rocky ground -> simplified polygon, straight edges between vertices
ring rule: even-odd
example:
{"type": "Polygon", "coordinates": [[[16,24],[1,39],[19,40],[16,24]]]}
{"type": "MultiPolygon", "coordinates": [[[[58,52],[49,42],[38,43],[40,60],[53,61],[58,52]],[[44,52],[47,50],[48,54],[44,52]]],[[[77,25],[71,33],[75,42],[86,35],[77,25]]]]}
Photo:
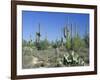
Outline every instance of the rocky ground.
{"type": "Polygon", "coordinates": [[[89,64],[89,53],[88,49],[83,49],[78,52],[73,51],[69,51],[69,52],[66,50],[61,50],[58,48],[54,49],[52,48],[45,50],[38,50],[34,48],[28,47],[23,47],[22,54],[22,68],[25,69],[34,68],[47,67],[45,68],[54,67],[63,67],[78,66],[88,66],[89,64]]]}

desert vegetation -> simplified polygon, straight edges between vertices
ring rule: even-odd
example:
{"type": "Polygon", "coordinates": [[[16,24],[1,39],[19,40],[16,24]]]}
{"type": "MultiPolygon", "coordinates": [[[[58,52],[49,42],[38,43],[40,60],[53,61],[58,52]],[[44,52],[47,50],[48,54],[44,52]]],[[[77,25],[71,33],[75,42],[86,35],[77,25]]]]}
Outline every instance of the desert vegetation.
{"type": "Polygon", "coordinates": [[[32,41],[31,37],[29,41],[28,39],[28,41],[23,39],[22,48],[22,67],[23,69],[30,68],[38,68],[43,67],[47,68],[52,67],[62,67],[79,66],[88,66],[89,64],[89,33],[86,29],[85,35],[81,37],[79,33],[79,31],[77,31],[77,26],[75,26],[75,30],[73,33],[73,25],[67,26],[67,25],[61,29],[62,35],[61,37],[60,35],[60,38],[53,41],[49,41],[48,39],[47,32],[45,37],[42,41],[40,37],[45,35],[42,35],[40,25],[39,23],[38,29],[40,29],[36,32],[37,33],[32,35],[36,36],[34,41],[33,39],[32,41]]]}

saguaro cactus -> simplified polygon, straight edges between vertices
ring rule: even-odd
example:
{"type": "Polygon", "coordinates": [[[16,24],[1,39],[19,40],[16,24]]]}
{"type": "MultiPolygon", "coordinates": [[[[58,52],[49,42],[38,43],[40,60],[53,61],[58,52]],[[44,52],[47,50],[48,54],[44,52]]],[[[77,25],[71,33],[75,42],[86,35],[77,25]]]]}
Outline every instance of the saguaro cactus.
{"type": "Polygon", "coordinates": [[[30,39],[28,43],[28,46],[32,47],[33,46],[32,37],[30,34],[30,39]]]}
{"type": "Polygon", "coordinates": [[[89,47],[89,33],[88,28],[90,27],[86,26],[86,32],[84,38],[84,42],[85,40],[86,47],[89,47]]]}
{"type": "Polygon", "coordinates": [[[68,26],[64,27],[64,37],[66,40],[66,44],[65,45],[68,50],[71,48],[71,37],[70,32],[67,27],[68,26]]]}
{"type": "Polygon", "coordinates": [[[39,29],[38,33],[37,31],[36,34],[36,46],[39,51],[41,47],[40,46],[40,39],[41,35],[40,30],[40,23],[38,27],[39,29]]]}

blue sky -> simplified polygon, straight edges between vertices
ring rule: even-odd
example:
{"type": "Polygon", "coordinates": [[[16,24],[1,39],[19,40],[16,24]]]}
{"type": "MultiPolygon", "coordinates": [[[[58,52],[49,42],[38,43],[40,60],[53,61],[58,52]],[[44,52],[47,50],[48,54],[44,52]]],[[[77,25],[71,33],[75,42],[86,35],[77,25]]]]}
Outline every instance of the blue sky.
{"type": "Polygon", "coordinates": [[[69,27],[70,29],[70,24],[72,24],[73,26],[73,33],[74,35],[75,27],[76,26],[74,26],[76,23],[78,30],[78,31],[81,37],[83,37],[84,36],[86,31],[86,27],[90,26],[89,25],[89,14],[75,13],[68,13],[52,12],[44,12],[28,11],[22,11],[22,25],[23,39],[25,40],[29,40],[30,38],[30,34],[33,40],[35,40],[35,35],[38,30],[39,23],[40,25],[41,39],[44,39],[46,35],[47,32],[47,34],[48,40],[52,41],[53,40],[60,39],[61,35],[62,28],[67,24],[69,27]]]}

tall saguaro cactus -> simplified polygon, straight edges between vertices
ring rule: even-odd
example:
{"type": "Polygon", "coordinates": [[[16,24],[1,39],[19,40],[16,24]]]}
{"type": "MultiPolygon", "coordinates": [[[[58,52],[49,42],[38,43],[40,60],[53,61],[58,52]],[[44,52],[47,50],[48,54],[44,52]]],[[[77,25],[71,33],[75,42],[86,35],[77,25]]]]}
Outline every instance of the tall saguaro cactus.
{"type": "Polygon", "coordinates": [[[40,49],[40,39],[41,35],[40,30],[40,25],[39,23],[38,29],[39,29],[37,33],[36,31],[36,46],[39,51],[40,49]]]}
{"type": "Polygon", "coordinates": [[[64,28],[64,37],[66,40],[66,44],[65,45],[68,50],[71,48],[71,35],[69,30],[66,25],[64,28]]]}
{"type": "Polygon", "coordinates": [[[64,47],[64,43],[63,36],[63,27],[61,30],[61,34],[60,43],[61,47],[64,47]]]}
{"type": "Polygon", "coordinates": [[[86,46],[87,47],[89,47],[89,30],[88,32],[89,28],[90,27],[86,26],[86,30],[85,34],[84,39],[86,46]]]}
{"type": "Polygon", "coordinates": [[[71,51],[73,48],[72,43],[73,45],[72,38],[73,40],[72,35],[73,35],[72,30],[72,23],[70,27],[71,27],[71,51]]]}
{"type": "Polygon", "coordinates": [[[32,36],[30,34],[30,39],[28,45],[28,46],[32,47],[32,36]]]}

